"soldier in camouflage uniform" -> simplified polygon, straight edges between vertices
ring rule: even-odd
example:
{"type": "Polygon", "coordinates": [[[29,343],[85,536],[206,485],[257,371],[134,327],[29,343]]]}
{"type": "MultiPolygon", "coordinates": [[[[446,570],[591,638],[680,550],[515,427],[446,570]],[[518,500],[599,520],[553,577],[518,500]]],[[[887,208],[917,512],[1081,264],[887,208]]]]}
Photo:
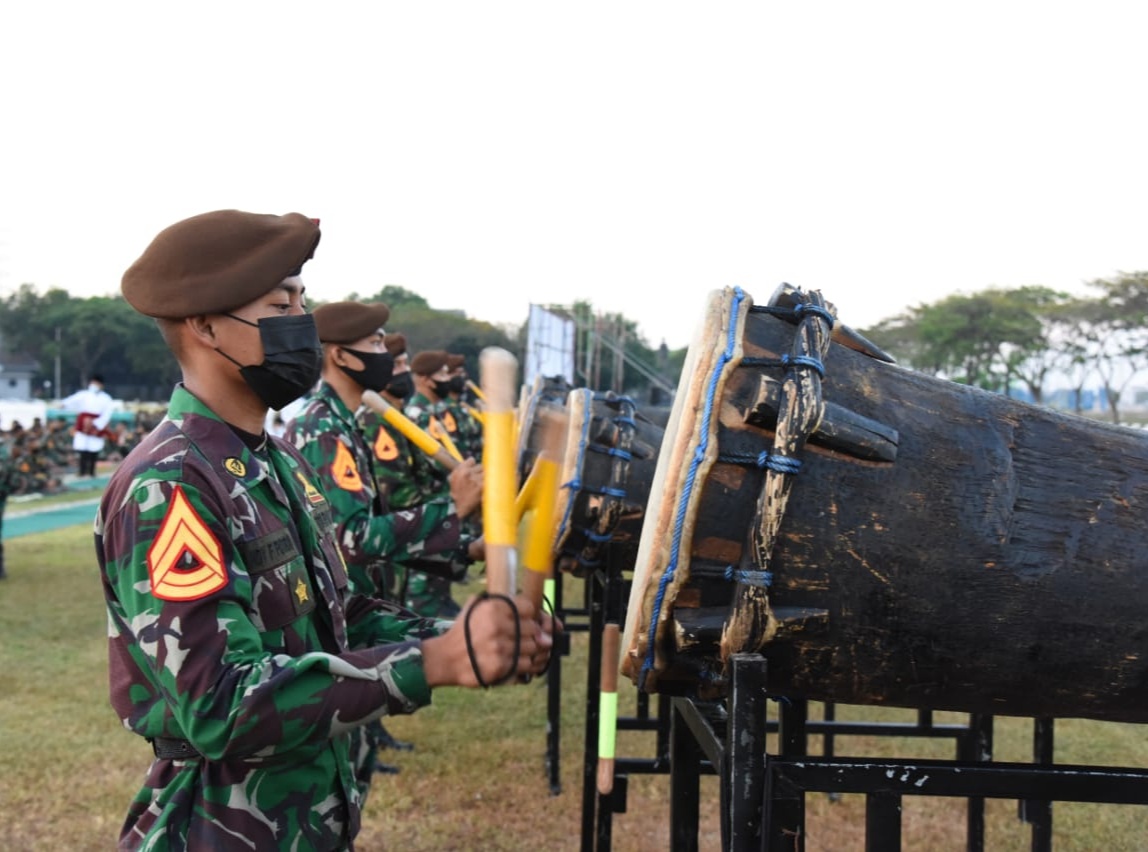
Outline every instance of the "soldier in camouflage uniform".
{"type": "Polygon", "coordinates": [[[483,425],[474,413],[473,400],[468,400],[470,391],[467,385],[468,378],[464,355],[448,353],[448,367],[450,371],[447,394],[443,402],[455,421],[458,435],[457,444],[463,456],[482,460],[482,451],[483,425]]]}
{"type": "MultiPolygon", "coordinates": [[[[381,494],[392,509],[402,509],[422,503],[441,490],[436,476],[431,470],[439,466],[373,409],[363,407],[357,413],[358,422],[371,453],[374,475],[381,494]]],[[[379,392],[384,400],[399,411],[404,411],[406,402],[414,393],[405,336],[400,333],[387,332],[385,345],[394,362],[393,374],[386,387],[379,392]]],[[[458,548],[437,564],[437,572],[459,580],[465,577],[467,565],[484,557],[479,534],[468,530],[468,524],[464,524],[458,548]]],[[[404,602],[407,598],[407,560],[400,560],[394,563],[394,599],[404,602]]],[[[431,560],[419,560],[424,567],[431,560]]]]}
{"type": "Polygon", "coordinates": [[[459,545],[460,520],[473,513],[480,505],[482,493],[481,469],[473,459],[462,464],[449,475],[446,492],[438,491],[427,500],[394,511],[375,482],[372,453],[354,415],[365,390],[382,391],[390,380],[394,358],[385,350],[383,325],[390,312],[386,305],[339,302],[318,307],[314,316],[324,351],[323,382],[303,410],[287,426],[285,435],[318,472],[333,508],[341,546],[357,591],[383,597],[387,588],[386,565],[390,559],[453,552],[459,545]]]}
{"type": "Polygon", "coordinates": [[[0,430],[0,580],[7,578],[4,560],[3,531],[3,519],[7,497],[13,491],[14,471],[11,444],[5,433],[0,430]]]}
{"type": "MultiPolygon", "coordinates": [[[[449,354],[442,350],[426,350],[415,355],[410,362],[415,391],[405,408],[406,415],[429,434],[441,441],[448,440],[456,446],[459,438],[458,424],[446,403],[450,379],[449,354]]],[[[408,575],[406,603],[413,611],[428,616],[436,616],[441,612],[449,612],[453,604],[448,578],[413,570],[408,575]]],[[[433,465],[431,486],[440,488],[446,473],[433,465]]]]}
{"type": "Polygon", "coordinates": [[[50,464],[61,471],[69,466],[73,451],[69,425],[64,418],[53,418],[48,424],[45,444],[45,448],[50,464]]]}
{"type": "MultiPolygon", "coordinates": [[[[393,561],[454,552],[460,545],[461,520],[480,506],[482,491],[481,469],[472,459],[450,473],[448,493],[400,509],[387,505],[385,493],[376,484],[370,449],[354,415],[365,390],[383,391],[393,373],[393,357],[385,348],[384,326],[390,314],[387,306],[379,303],[337,302],[321,306],[313,313],[323,349],[322,383],[302,411],[286,424],[285,438],[293,443],[318,474],[332,506],[340,546],[348,566],[352,587],[364,594],[385,598],[392,583],[393,561]]],[[[398,744],[380,726],[368,726],[365,744],[359,756],[357,773],[365,795],[376,767],[374,757],[378,744],[398,744]]],[[[450,618],[459,612],[457,607],[437,615],[450,618]]],[[[381,771],[395,771],[394,767],[383,766],[381,771]]]]}
{"type": "Polygon", "coordinates": [[[155,757],[120,834],[121,849],[350,849],[359,824],[360,795],[351,770],[349,731],[386,713],[410,712],[429,702],[434,686],[497,680],[503,672],[540,672],[551,645],[549,618],[535,616],[523,598],[513,608],[470,603],[471,665],[462,623],[450,626],[423,619],[350,589],[328,502],[312,469],[293,446],[263,432],[266,412],[302,394],[317,378],[320,350],[312,319],[304,311],[299,271],[319,240],[318,223],[299,214],[259,215],[230,210],[190,218],[162,231],[122,279],[123,296],[139,312],[154,317],[181,366],[184,381],[173,393],[167,416],[115,471],[96,518],[96,546],[108,611],[111,702],[126,728],[151,742],[155,757]],[[505,650],[522,628],[517,658],[505,650]]]}

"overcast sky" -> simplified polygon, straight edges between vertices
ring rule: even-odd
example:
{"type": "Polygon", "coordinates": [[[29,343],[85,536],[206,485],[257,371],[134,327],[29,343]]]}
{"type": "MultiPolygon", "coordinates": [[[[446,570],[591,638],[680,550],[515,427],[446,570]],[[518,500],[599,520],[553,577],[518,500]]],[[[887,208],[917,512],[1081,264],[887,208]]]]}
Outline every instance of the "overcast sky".
{"type": "Polygon", "coordinates": [[[27,281],[84,296],[117,293],[121,274],[159,229],[186,216],[226,207],[320,217],[324,240],[304,275],[311,295],[328,301],[397,284],[425,296],[432,306],[499,323],[524,323],[530,302],[570,304],[580,299],[636,319],[651,345],[686,346],[708,290],[738,285],[763,302],[781,281],[823,291],[845,323],[860,327],[953,292],[1039,284],[1079,291],[1083,282],[1148,268],[1148,119],[1144,54],[1148,4],[1136,2],[784,3],[577,2],[120,2],[8,3],[0,15],[0,295],[27,281]]]}

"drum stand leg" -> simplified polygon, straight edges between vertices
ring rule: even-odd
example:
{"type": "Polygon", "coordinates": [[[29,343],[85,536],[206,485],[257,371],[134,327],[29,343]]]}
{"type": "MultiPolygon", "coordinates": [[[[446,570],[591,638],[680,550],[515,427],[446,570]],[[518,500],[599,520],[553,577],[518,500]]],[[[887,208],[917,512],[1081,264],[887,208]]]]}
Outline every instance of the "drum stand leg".
{"type": "Polygon", "coordinates": [[[728,699],[728,722],[724,752],[721,763],[722,824],[723,848],[737,851],[762,849],[763,813],[766,790],[767,733],[766,660],[758,654],[733,654],[730,659],[731,683],[728,699]]]}
{"type": "MultiPolygon", "coordinates": [[[[598,733],[600,716],[599,691],[601,668],[602,638],[604,627],[604,604],[605,594],[601,587],[603,581],[598,571],[586,577],[588,617],[587,695],[585,709],[585,735],[582,801],[582,852],[592,852],[597,831],[596,815],[598,801],[597,780],[598,733]]],[[[606,820],[610,819],[609,808],[603,808],[597,817],[606,820]]]]}
{"type": "MultiPolygon", "coordinates": [[[[1032,852],[1050,852],[1052,848],[1052,802],[1047,800],[1036,800],[1026,799],[1019,802],[1019,818],[1032,826],[1032,837],[1031,846],[1032,852]]],[[[1054,719],[1046,717],[1034,718],[1033,739],[1034,764],[1039,767],[1051,767],[1054,762],[1054,719]]]]}
{"type": "MultiPolygon", "coordinates": [[[[805,809],[804,792],[770,771],[770,756],[764,750],[764,796],[767,813],[765,831],[768,849],[802,851],[804,847],[804,831],[805,809]]],[[[801,699],[782,699],[779,703],[778,738],[778,759],[785,760],[804,757],[807,753],[808,701],[801,699]]],[[[764,680],[759,688],[764,692],[764,680]]],[[[766,716],[762,707],[762,720],[766,716]]]]}
{"type": "MultiPolygon", "coordinates": [[[[982,714],[970,714],[968,735],[958,741],[957,760],[991,763],[993,754],[994,716],[982,714]]],[[[985,821],[985,797],[969,797],[967,803],[967,852],[984,852],[985,821]]]]}
{"type": "MultiPolygon", "coordinates": [[[[562,658],[570,654],[570,634],[566,630],[555,636],[555,646],[552,653],[550,665],[546,675],[547,681],[547,721],[545,761],[549,785],[550,793],[555,796],[561,793],[560,766],[561,698],[561,680],[562,658]]],[[[553,612],[561,618],[563,617],[562,585],[562,575],[559,571],[555,577],[554,586],[554,599],[551,603],[553,612]]]]}
{"type": "MultiPolygon", "coordinates": [[[[691,723],[704,727],[704,721],[700,717],[691,701],[685,698],[671,698],[670,741],[670,815],[671,849],[675,852],[698,852],[700,774],[704,753],[698,736],[691,727],[691,723]]],[[[705,731],[709,735],[712,740],[712,731],[705,731]]]]}

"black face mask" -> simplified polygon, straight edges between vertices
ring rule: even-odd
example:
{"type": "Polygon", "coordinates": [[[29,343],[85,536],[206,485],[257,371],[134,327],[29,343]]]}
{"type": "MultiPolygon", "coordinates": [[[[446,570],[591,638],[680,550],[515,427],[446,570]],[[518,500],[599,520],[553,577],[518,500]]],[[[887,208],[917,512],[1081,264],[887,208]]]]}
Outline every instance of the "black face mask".
{"type": "Polygon", "coordinates": [[[343,351],[350,353],[362,361],[364,365],[364,369],[356,370],[344,365],[340,365],[340,369],[365,389],[377,392],[384,390],[390,381],[392,376],[394,364],[394,357],[388,352],[366,352],[342,347],[343,351]]]}
{"type": "Polygon", "coordinates": [[[263,363],[256,365],[241,365],[221,350],[215,350],[240,368],[240,374],[248,385],[269,408],[278,410],[309,391],[320,378],[322,363],[322,350],[313,316],[309,314],[263,318],[256,323],[228,314],[224,315],[258,329],[264,353],[263,363]]]}
{"type": "Polygon", "coordinates": [[[456,376],[452,376],[449,382],[449,391],[453,393],[460,394],[464,392],[466,388],[466,376],[458,375],[456,376]]]}
{"type": "Polygon", "coordinates": [[[396,376],[394,376],[385,388],[386,392],[393,397],[404,401],[413,396],[414,390],[414,384],[411,372],[407,371],[396,376]]]}
{"type": "Polygon", "coordinates": [[[444,399],[448,396],[451,390],[451,384],[450,380],[442,381],[435,380],[433,384],[434,391],[437,397],[444,399]]]}

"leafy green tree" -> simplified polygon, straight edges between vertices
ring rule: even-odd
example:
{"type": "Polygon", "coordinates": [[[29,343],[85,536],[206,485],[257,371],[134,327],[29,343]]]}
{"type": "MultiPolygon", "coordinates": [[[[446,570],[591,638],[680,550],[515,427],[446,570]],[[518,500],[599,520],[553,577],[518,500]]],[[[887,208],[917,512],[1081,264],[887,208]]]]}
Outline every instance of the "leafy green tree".
{"type": "Polygon", "coordinates": [[[1112,422],[1121,423],[1120,402],[1127,387],[1148,365],[1148,272],[1125,273],[1113,279],[1097,279],[1088,286],[1098,294],[1096,298],[1081,302],[1081,313],[1086,322],[1083,327],[1085,362],[1101,381],[1112,422]]]}
{"type": "Polygon", "coordinates": [[[1023,382],[1036,397],[1043,393],[1043,381],[1052,367],[1044,356],[1048,347],[1047,335],[1056,307],[1067,299],[1065,295],[1044,287],[1032,286],[1008,290],[995,288],[972,294],[956,294],[931,304],[918,305],[907,312],[862,332],[893,355],[901,362],[921,371],[991,390],[1006,392],[1014,381],[1023,382]]]}

